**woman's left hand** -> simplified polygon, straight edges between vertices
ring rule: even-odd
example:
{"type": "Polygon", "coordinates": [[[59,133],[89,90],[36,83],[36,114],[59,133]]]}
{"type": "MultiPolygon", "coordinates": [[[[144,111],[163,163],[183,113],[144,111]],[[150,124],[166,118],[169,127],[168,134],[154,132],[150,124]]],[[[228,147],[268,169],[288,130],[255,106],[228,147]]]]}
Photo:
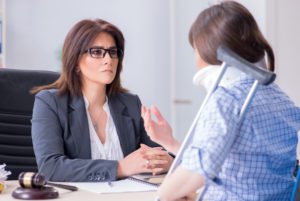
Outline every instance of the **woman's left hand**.
{"type": "Polygon", "coordinates": [[[147,146],[148,145],[141,144],[141,147],[146,149],[148,151],[146,151],[144,156],[147,161],[147,168],[151,170],[153,175],[155,175],[167,172],[169,169],[173,161],[173,157],[170,156],[167,151],[163,150],[163,148],[161,147],[156,147],[152,148],[147,146]]]}

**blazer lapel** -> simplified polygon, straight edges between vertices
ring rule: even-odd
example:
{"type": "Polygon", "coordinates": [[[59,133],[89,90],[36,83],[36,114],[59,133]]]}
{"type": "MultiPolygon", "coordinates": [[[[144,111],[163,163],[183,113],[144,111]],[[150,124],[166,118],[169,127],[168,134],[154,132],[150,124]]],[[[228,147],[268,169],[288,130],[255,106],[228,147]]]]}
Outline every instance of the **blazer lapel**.
{"type": "Polygon", "coordinates": [[[91,157],[91,151],[90,140],[88,123],[86,111],[84,101],[82,96],[78,96],[80,97],[71,98],[70,105],[69,103],[70,108],[69,113],[69,125],[71,134],[71,138],[73,139],[76,146],[77,155],[82,158],[85,158],[90,159],[91,157]]]}
{"type": "Polygon", "coordinates": [[[108,102],[111,114],[115,124],[120,143],[124,156],[125,157],[126,156],[135,150],[137,149],[135,140],[136,141],[134,132],[133,119],[127,115],[127,109],[125,105],[116,97],[108,97],[108,102]]]}

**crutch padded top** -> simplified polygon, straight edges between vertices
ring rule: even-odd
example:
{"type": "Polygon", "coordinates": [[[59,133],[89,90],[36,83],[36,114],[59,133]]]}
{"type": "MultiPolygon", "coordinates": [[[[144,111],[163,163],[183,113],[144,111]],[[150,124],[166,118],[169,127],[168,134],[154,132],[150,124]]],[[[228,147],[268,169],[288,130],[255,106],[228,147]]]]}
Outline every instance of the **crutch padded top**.
{"type": "Polygon", "coordinates": [[[261,84],[264,85],[268,85],[272,83],[275,79],[276,78],[276,74],[267,70],[257,66],[252,63],[249,62],[243,58],[237,55],[237,54],[227,47],[221,44],[217,50],[217,56],[218,60],[225,62],[228,66],[232,66],[237,68],[245,73],[250,75],[255,79],[261,84]]]}

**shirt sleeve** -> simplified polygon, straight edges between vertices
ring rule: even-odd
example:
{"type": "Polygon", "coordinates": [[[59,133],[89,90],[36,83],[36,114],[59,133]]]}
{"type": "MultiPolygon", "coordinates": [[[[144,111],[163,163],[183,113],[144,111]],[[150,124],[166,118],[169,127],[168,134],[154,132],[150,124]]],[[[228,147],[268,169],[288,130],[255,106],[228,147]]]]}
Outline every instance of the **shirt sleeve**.
{"type": "Polygon", "coordinates": [[[214,93],[204,108],[197,123],[192,143],[186,150],[183,156],[182,165],[185,168],[191,171],[196,172],[203,176],[208,183],[217,176],[221,169],[222,165],[230,151],[238,132],[237,130],[239,118],[239,108],[241,107],[237,98],[229,93],[226,89],[220,87],[214,93]]]}

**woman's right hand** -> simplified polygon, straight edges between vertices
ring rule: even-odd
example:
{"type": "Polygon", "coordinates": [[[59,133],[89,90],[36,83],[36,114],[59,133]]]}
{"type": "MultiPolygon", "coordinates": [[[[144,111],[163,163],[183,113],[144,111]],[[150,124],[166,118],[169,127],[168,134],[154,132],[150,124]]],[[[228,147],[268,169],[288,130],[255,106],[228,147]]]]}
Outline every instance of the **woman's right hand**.
{"type": "Polygon", "coordinates": [[[142,107],[141,115],[144,121],[144,126],[147,133],[153,141],[154,141],[162,146],[170,152],[176,154],[179,149],[180,145],[180,143],[174,138],[172,134],[172,130],[169,124],[164,118],[161,114],[157,107],[153,106],[150,109],[143,106],[142,107]],[[151,113],[152,113],[156,116],[157,120],[157,122],[154,121],[151,117],[151,113]]]}

